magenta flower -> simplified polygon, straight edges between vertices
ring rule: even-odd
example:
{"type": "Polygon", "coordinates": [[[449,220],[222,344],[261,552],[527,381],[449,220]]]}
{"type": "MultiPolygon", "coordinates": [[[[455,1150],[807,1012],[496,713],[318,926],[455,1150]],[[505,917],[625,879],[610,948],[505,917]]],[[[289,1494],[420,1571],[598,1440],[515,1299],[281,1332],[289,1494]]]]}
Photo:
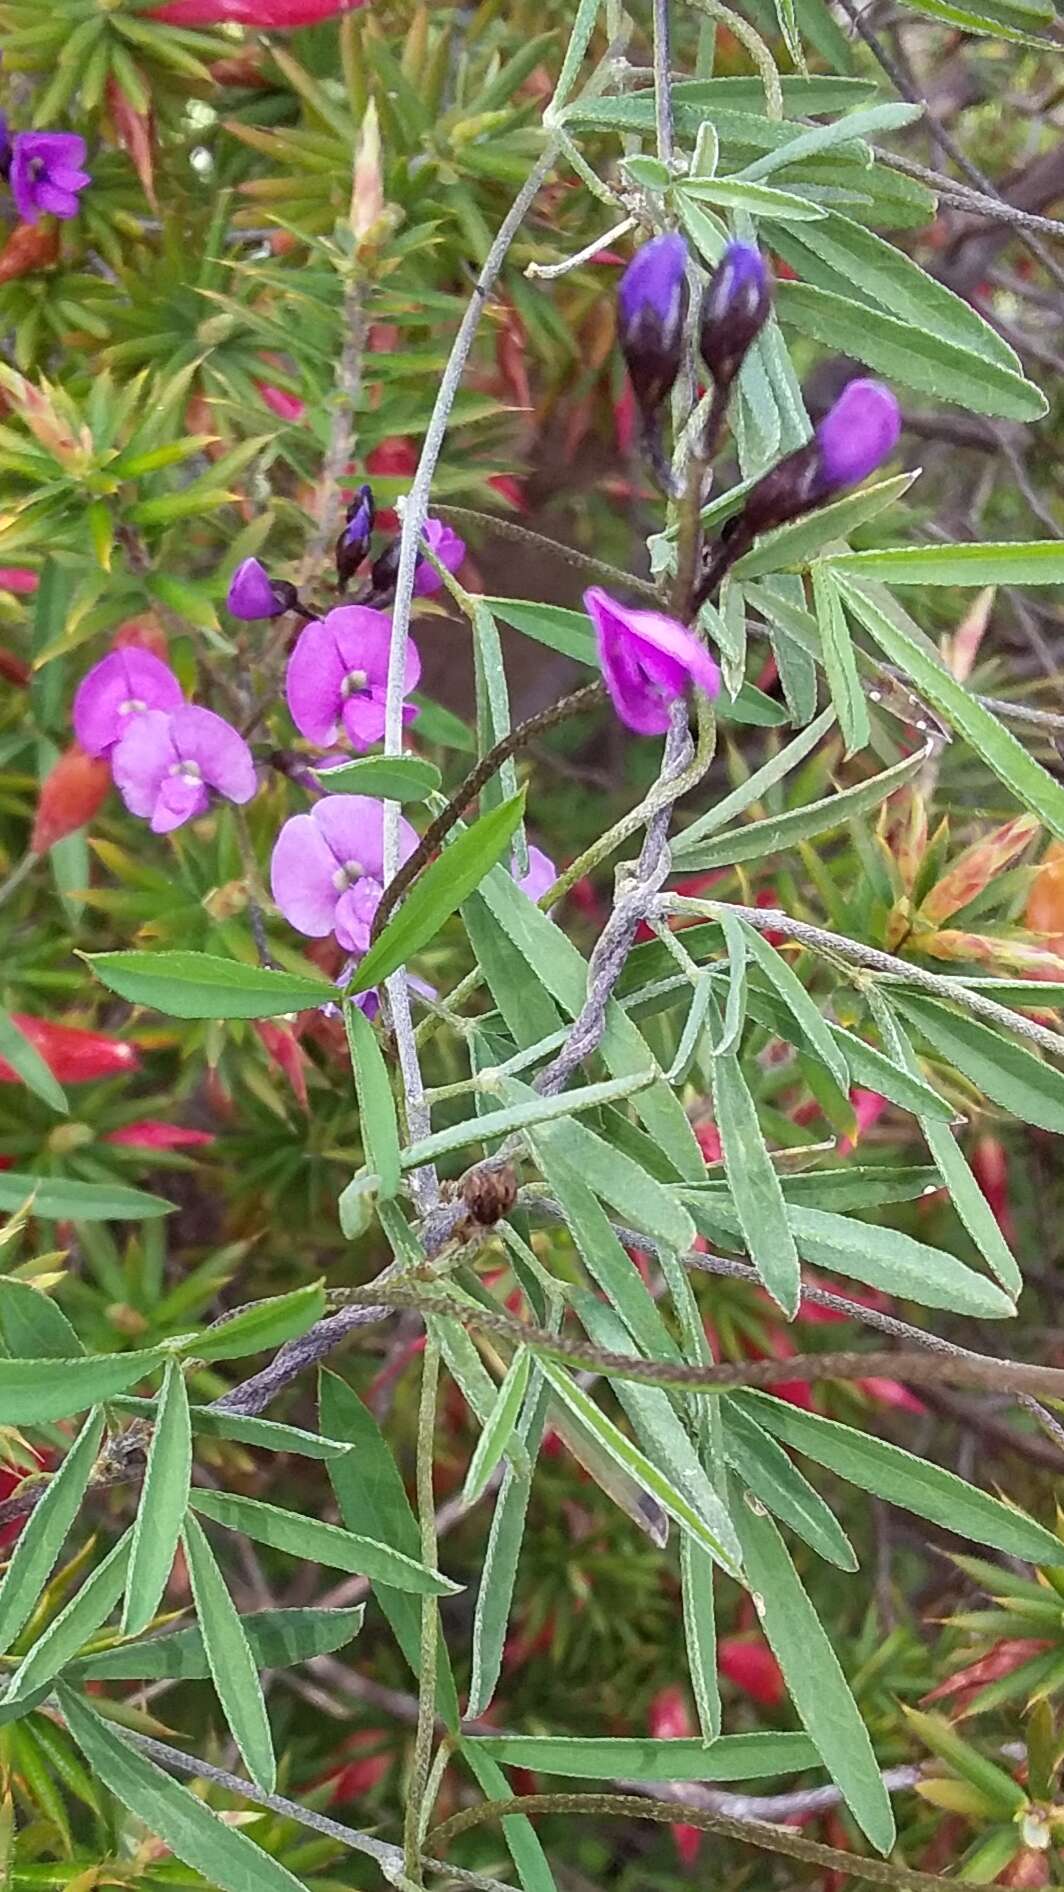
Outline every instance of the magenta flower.
{"type": "MultiPolygon", "coordinates": [[[[391,626],[388,615],[365,606],[341,606],[305,626],[289,658],[285,687],[289,709],[296,727],[306,739],[322,747],[334,743],[342,727],[356,750],[363,752],[383,737],[391,626]]],[[[414,642],[406,639],[404,695],[416,687],[420,674],[420,658],[414,642]]],[[[412,721],[418,711],[412,706],[404,707],[404,721],[412,721]]]]}
{"type": "Polygon", "coordinates": [[[250,557],[241,562],[232,574],[227,593],[227,607],[233,616],[245,621],[253,621],[271,619],[291,610],[298,601],[296,588],[287,581],[273,580],[258,559],[250,557]]]}
{"type": "Polygon", "coordinates": [[[78,214],[78,192],[91,182],[91,176],[82,169],[86,153],[85,140],[72,132],[18,132],[12,140],[10,160],[9,183],[19,216],[27,222],[36,223],[42,211],[65,220],[78,214]]]}
{"type": "Polygon", "coordinates": [[[517,886],[532,902],[537,902],[553,885],[558,876],[556,866],[543,851],[530,843],[527,850],[529,864],[527,873],[519,879],[514,871],[517,886]]]}
{"type": "Polygon", "coordinates": [[[166,834],[208,810],[211,790],[235,803],[245,803],[255,794],[256,782],[253,758],[246,742],[228,722],[208,709],[186,705],[169,713],[150,709],[132,719],[110,760],[115,782],[130,812],[150,820],[153,832],[166,834]]]}
{"type": "MultiPolygon", "coordinates": [[[[369,947],[372,922],[383,891],[383,803],[359,795],[330,795],[317,802],[309,812],[287,819],[275,843],[271,863],[271,889],[276,906],[295,929],[310,937],[321,938],[333,933],[343,949],[362,956],[369,947]]],[[[399,862],[405,861],[417,844],[417,834],[407,821],[399,819],[399,862]]]]}
{"type": "Polygon", "coordinates": [[[677,621],[658,612],[621,605],[597,586],[584,592],[584,603],[594,626],[604,679],[619,718],[638,734],[661,734],[668,730],[671,704],[693,684],[711,698],[719,693],[721,681],[718,666],[697,639],[677,621]]]}
{"type": "Polygon", "coordinates": [[[76,692],[73,705],[73,726],[79,746],[88,754],[96,757],[108,755],[130,727],[130,719],[148,711],[175,711],[184,703],[180,682],[168,666],[148,650],[131,645],[111,652],[87,672],[76,692]]]}
{"type": "Polygon", "coordinates": [[[869,378],[859,378],[850,382],[816,429],[816,440],[822,485],[827,492],[862,481],[889,457],[898,441],[901,428],[900,408],[891,390],[881,383],[869,378]]]}
{"type": "MultiPolygon", "coordinates": [[[[426,520],[423,532],[423,541],[448,572],[455,573],[463,562],[466,552],[465,542],[443,521],[431,517],[426,520]]],[[[442,588],[442,579],[427,559],[419,558],[415,569],[414,596],[432,596],[442,588]]]]}

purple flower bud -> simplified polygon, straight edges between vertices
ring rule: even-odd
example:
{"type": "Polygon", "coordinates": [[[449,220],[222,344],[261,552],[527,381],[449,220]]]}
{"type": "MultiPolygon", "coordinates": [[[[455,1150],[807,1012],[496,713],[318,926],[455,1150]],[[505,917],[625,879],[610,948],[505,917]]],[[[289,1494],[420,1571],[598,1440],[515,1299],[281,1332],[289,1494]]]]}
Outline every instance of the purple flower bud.
{"type": "Polygon", "coordinates": [[[78,210],[78,193],[91,182],[90,174],[83,170],[86,148],[84,139],[74,133],[36,132],[16,133],[11,146],[9,183],[19,216],[27,222],[36,223],[42,211],[64,220],[76,217],[78,210]]]}
{"type": "Polygon", "coordinates": [[[296,589],[289,582],[273,580],[259,560],[251,557],[244,560],[235,570],[230,581],[227,597],[227,607],[233,616],[246,621],[254,621],[278,617],[291,609],[298,601],[296,589]]]}
{"type": "Polygon", "coordinates": [[[771,285],[760,252],[750,244],[734,241],[725,250],[705,290],[700,313],[700,349],[704,362],[719,389],[727,388],[734,379],[748,350],[764,325],[771,309],[771,285]]]}
{"type": "MultiPolygon", "coordinates": [[[[439,562],[450,573],[455,573],[464,561],[466,550],[465,543],[452,528],[439,519],[429,517],[424,524],[423,539],[439,562]]],[[[440,591],[443,581],[428,560],[420,556],[415,569],[414,596],[428,596],[440,591]]]]}
{"type": "Polygon", "coordinates": [[[345,525],[336,543],[336,568],[341,587],[346,585],[368,553],[375,520],[375,505],[371,488],[368,484],[362,484],[347,508],[345,525]]]}
{"type": "Polygon", "coordinates": [[[717,665],[702,644],[677,621],[661,613],[622,605],[597,586],[584,592],[584,603],[594,626],[604,679],[615,709],[622,722],[639,734],[662,734],[669,728],[671,705],[693,684],[712,698],[719,693],[721,678],[717,665]]]}
{"type": "Polygon", "coordinates": [[[683,237],[673,232],[656,237],[639,249],[623,275],[618,290],[618,338],[637,399],[645,415],[653,414],[672,388],[680,367],[689,294],[686,277],[687,247],[683,237]]]}
{"type": "Polygon", "coordinates": [[[871,379],[860,378],[851,381],[817,428],[815,437],[819,455],[821,481],[826,492],[859,483],[880,466],[892,453],[900,435],[901,417],[898,404],[892,392],[881,383],[871,379]]]}
{"type": "Polygon", "coordinates": [[[0,177],[7,178],[10,169],[11,157],[11,142],[6,114],[0,112],[0,177]]]}

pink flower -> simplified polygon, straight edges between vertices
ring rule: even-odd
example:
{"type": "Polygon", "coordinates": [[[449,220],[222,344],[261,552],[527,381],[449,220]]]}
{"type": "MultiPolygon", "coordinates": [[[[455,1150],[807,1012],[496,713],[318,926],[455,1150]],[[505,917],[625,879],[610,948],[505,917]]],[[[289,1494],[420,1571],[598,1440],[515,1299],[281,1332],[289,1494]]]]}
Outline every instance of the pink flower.
{"type": "Polygon", "coordinates": [[[37,591],[39,584],[39,574],[30,568],[16,567],[0,567],[0,588],[19,595],[28,595],[37,591]]]}
{"type": "MultiPolygon", "coordinates": [[[[342,727],[356,750],[363,752],[383,737],[391,626],[390,618],[383,612],[357,605],[339,607],[304,627],[289,659],[285,687],[289,709],[298,731],[310,741],[323,747],[335,742],[342,727]]],[[[420,658],[414,642],[406,639],[404,694],[416,687],[420,674],[420,658]]],[[[413,720],[417,713],[413,706],[404,707],[404,721],[413,720]]]]}
{"type": "MultiPolygon", "coordinates": [[[[426,520],[422,536],[424,542],[448,572],[455,573],[464,561],[466,550],[464,541],[443,521],[431,517],[426,520]]],[[[428,560],[419,557],[415,572],[414,594],[420,596],[433,595],[441,589],[443,581],[428,560]]]]}
{"type": "Polygon", "coordinates": [[[125,1125],[106,1134],[103,1140],[113,1145],[155,1150],[169,1150],[204,1147],[212,1144],[217,1140],[212,1133],[159,1120],[147,1119],[125,1125]]]}
{"type": "Polygon", "coordinates": [[[663,734],[668,728],[671,704],[693,684],[711,698],[719,693],[721,680],[718,666],[699,641],[676,620],[655,611],[637,609],[618,603],[599,587],[593,587],[584,593],[584,604],[593,623],[605,682],[619,718],[630,728],[643,735],[663,734]]]}
{"type": "Polygon", "coordinates": [[[73,702],[73,727],[80,747],[90,756],[109,755],[131,726],[130,720],[148,711],[170,712],[180,708],[184,699],[179,680],[165,663],[145,649],[131,645],[113,651],[89,670],[79,686],[73,702]]]}
{"type": "Polygon", "coordinates": [[[289,29],[315,24],[360,7],[364,0],[167,0],[164,4],[152,10],[150,18],[180,26],[205,26],[237,24],[268,29],[289,29]]]}
{"type": "Polygon", "coordinates": [[[256,782],[253,758],[246,742],[225,720],[208,709],[185,705],[169,714],[154,709],[135,716],[111,755],[114,779],[130,812],[150,820],[153,833],[169,833],[208,809],[211,790],[234,802],[245,803],[255,794],[256,782]]]}
{"type": "Polygon", "coordinates": [[[518,879],[515,874],[516,884],[529,899],[536,902],[552,887],[557,877],[557,870],[554,864],[542,850],[531,844],[527,848],[529,866],[526,874],[518,879]]]}
{"type": "MultiPolygon", "coordinates": [[[[271,862],[271,887],[275,903],[292,926],[309,937],[320,938],[332,933],[346,951],[361,955],[368,949],[373,918],[383,890],[383,804],[375,799],[356,795],[324,796],[309,813],[287,819],[275,844],[271,862]]],[[[407,821],[399,819],[399,860],[404,862],[417,845],[417,834],[407,821]]]]}

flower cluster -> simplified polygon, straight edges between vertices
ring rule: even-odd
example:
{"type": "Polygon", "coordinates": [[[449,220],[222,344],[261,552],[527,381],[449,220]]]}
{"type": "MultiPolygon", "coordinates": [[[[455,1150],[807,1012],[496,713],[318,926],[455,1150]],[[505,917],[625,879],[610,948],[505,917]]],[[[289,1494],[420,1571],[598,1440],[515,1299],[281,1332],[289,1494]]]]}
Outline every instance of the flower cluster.
{"type": "Polygon", "coordinates": [[[88,756],[105,758],[129,811],[150,821],[153,832],[169,833],[207,810],[212,792],[236,803],[246,803],[256,792],[255,762],[243,737],[224,719],[208,709],[186,703],[179,679],[162,659],[135,645],[114,650],[87,673],[76,693],[73,709],[74,731],[81,748],[88,756]]]}
{"type": "Polygon", "coordinates": [[[43,212],[67,221],[78,214],[78,193],[91,182],[90,174],[84,170],[86,147],[84,139],[73,133],[42,131],[9,133],[6,118],[0,113],[0,175],[7,181],[18,215],[24,222],[36,223],[43,212]]]}

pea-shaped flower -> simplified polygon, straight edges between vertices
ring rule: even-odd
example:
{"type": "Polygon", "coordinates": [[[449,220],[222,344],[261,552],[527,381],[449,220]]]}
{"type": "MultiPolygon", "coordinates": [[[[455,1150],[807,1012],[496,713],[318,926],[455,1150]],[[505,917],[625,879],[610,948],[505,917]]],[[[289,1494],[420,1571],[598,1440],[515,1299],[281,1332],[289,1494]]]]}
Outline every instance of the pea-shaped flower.
{"type": "MultiPolygon", "coordinates": [[[[390,617],[367,606],[341,606],[304,627],[289,659],[285,687],[289,709],[296,727],[307,740],[324,747],[334,743],[343,729],[356,750],[364,751],[383,738],[391,629],[390,617]]],[[[416,687],[420,674],[420,658],[414,642],[406,638],[404,695],[416,687]]],[[[417,712],[413,705],[404,706],[404,721],[412,721],[417,712]]]]}
{"type": "MultiPolygon", "coordinates": [[[[440,519],[428,517],[424,526],[423,539],[439,563],[450,573],[455,573],[463,563],[466,553],[465,543],[453,529],[440,519]]],[[[440,591],[443,580],[428,560],[419,556],[415,569],[414,592],[415,596],[430,596],[440,591]]]]}
{"type": "Polygon", "coordinates": [[[533,844],[529,844],[527,849],[528,861],[528,871],[518,878],[515,864],[512,870],[517,886],[531,901],[538,902],[553,885],[558,876],[556,866],[543,850],[533,844]]]}
{"type": "Polygon", "coordinates": [[[43,212],[68,221],[79,213],[78,193],[91,182],[91,176],[83,169],[86,153],[85,140],[75,133],[31,131],[17,133],[11,141],[9,183],[18,214],[25,222],[36,223],[43,212]]]}
{"type": "MultiPolygon", "coordinates": [[[[383,891],[383,803],[372,798],[355,795],[326,795],[309,812],[286,820],[274,847],[271,863],[271,886],[274,902],[296,931],[320,939],[332,933],[345,951],[361,955],[368,949],[373,919],[383,891]]],[[[417,834],[407,821],[399,819],[399,862],[405,861],[417,845],[417,834]]]]}
{"type": "Polygon", "coordinates": [[[76,691],[73,706],[73,726],[79,746],[91,757],[108,756],[126,732],[132,719],[147,711],[175,711],[184,701],[180,683],[171,669],[151,652],[134,644],[112,651],[88,671],[76,691]]]}
{"type": "Polygon", "coordinates": [[[248,744],[227,721],[213,712],[197,706],[184,705],[171,713],[151,709],[133,718],[111,756],[113,777],[129,811],[150,821],[153,832],[168,833],[207,811],[212,792],[236,803],[246,803],[257,789],[254,762],[248,744]]]}
{"type": "Polygon", "coordinates": [[[718,666],[703,645],[675,619],[656,611],[633,608],[619,603],[597,586],[584,592],[584,603],[593,624],[605,683],[620,720],[637,733],[647,735],[663,734],[669,727],[671,705],[693,685],[712,698],[719,693],[721,679],[718,666]]]}
{"type": "Polygon", "coordinates": [[[249,557],[238,565],[231,578],[227,594],[227,607],[232,615],[244,621],[257,621],[275,618],[290,610],[298,601],[296,589],[289,581],[272,579],[266,569],[257,558],[249,557]]]}

